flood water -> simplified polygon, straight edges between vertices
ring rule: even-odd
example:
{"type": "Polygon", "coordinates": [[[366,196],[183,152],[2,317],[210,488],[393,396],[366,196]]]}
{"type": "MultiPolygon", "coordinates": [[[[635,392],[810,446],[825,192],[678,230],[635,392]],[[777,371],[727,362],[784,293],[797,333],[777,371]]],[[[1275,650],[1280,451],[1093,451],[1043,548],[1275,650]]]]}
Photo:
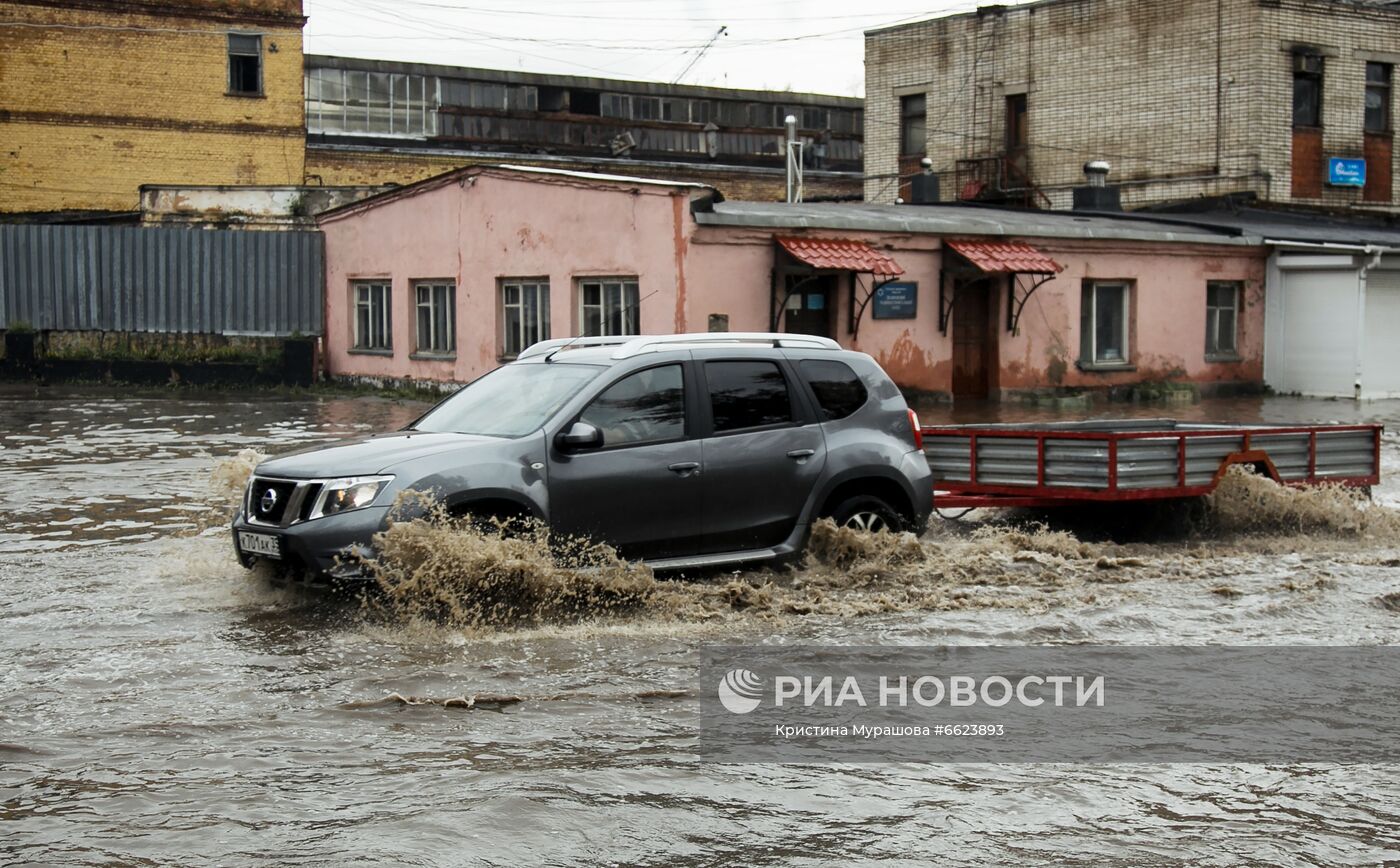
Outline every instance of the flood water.
{"type": "MultiPolygon", "coordinates": [[[[555,616],[542,609],[517,618],[467,616],[447,623],[363,608],[360,601],[278,586],[236,564],[223,520],[250,450],[268,453],[410,422],[424,406],[375,398],[0,388],[0,463],[7,503],[0,529],[0,855],[5,863],[234,865],[267,862],[514,865],[893,864],[1376,864],[1400,858],[1400,767],[1345,765],[710,765],[694,757],[696,648],[707,643],[962,644],[1400,644],[1400,535],[1393,514],[1325,499],[1294,502],[1248,490],[1236,493],[1256,527],[1222,526],[1122,543],[980,515],[934,527],[916,550],[837,538],[805,570],[710,576],[699,582],[635,580],[624,603],[555,616]]],[[[1098,407],[1094,415],[1163,415],[1223,422],[1386,421],[1379,510],[1400,510],[1400,401],[1364,404],[1256,397],[1172,407],[1098,407]]],[[[1066,417],[1039,410],[921,407],[924,422],[1066,417]]],[[[541,587],[574,580],[521,558],[541,587]]],[[[463,561],[495,555],[462,542],[463,561]]]]}

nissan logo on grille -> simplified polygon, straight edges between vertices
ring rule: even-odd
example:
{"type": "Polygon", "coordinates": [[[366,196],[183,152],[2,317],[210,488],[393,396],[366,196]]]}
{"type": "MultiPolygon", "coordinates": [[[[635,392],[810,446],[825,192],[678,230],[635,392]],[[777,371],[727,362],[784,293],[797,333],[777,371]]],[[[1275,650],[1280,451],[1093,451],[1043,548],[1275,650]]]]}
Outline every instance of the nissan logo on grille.
{"type": "Polygon", "coordinates": [[[278,496],[276,489],[268,488],[262,496],[259,503],[259,508],[260,512],[266,514],[271,512],[277,504],[278,496]]]}

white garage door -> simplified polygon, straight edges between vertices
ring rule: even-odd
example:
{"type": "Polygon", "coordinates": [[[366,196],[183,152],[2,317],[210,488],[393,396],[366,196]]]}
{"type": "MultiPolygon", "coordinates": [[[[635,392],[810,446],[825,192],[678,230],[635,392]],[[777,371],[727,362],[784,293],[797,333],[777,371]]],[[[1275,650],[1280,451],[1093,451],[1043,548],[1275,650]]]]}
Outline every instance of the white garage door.
{"type": "Polygon", "coordinates": [[[1270,366],[1277,374],[1268,385],[1281,392],[1296,392],[1308,395],[1351,397],[1354,393],[1356,323],[1355,316],[1357,282],[1355,271],[1285,271],[1282,275],[1281,313],[1283,322],[1275,365],[1270,366]]]}
{"type": "Polygon", "coordinates": [[[1368,277],[1366,304],[1366,322],[1362,384],[1364,398],[1400,398],[1400,271],[1372,271],[1368,277]]]}

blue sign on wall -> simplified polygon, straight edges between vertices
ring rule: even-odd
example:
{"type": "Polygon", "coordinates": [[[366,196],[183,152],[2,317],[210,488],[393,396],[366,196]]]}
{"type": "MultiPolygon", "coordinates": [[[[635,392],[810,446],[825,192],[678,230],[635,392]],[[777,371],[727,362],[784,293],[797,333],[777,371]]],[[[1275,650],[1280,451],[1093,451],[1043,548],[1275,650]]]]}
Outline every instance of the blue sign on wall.
{"type": "Polygon", "coordinates": [[[1332,186],[1341,186],[1364,187],[1366,179],[1366,163],[1364,159],[1330,157],[1328,161],[1328,184],[1332,186]]]}
{"type": "Polygon", "coordinates": [[[872,318],[877,319],[902,319],[915,318],[917,314],[917,282],[891,282],[879,286],[875,291],[872,307],[872,318]]]}

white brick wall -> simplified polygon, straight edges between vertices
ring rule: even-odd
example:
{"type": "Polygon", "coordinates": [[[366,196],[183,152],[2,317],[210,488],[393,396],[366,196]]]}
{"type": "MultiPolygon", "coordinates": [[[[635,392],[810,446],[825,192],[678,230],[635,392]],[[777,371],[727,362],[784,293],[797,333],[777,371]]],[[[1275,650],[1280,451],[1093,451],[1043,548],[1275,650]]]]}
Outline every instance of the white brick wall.
{"type": "MultiPolygon", "coordinates": [[[[941,176],[944,200],[958,194],[952,173],[957,160],[1003,153],[1005,95],[1028,93],[1031,175],[1056,207],[1068,207],[1071,187],[1083,182],[1082,163],[1093,158],[1108,159],[1127,206],[1249,189],[1277,203],[1291,200],[1291,44],[1312,44],[1326,53],[1323,113],[1325,155],[1361,156],[1365,61],[1371,59],[1400,61],[1400,11],[1327,0],[1050,0],[995,12],[955,15],[875,32],[866,36],[866,198],[892,202],[896,194],[899,94],[923,89],[928,99],[928,153],[941,176]],[[1217,62],[1220,70],[1220,122],[1217,127],[1217,62]]],[[[1328,189],[1313,204],[1343,206],[1361,202],[1360,190],[1328,189]]]]}

